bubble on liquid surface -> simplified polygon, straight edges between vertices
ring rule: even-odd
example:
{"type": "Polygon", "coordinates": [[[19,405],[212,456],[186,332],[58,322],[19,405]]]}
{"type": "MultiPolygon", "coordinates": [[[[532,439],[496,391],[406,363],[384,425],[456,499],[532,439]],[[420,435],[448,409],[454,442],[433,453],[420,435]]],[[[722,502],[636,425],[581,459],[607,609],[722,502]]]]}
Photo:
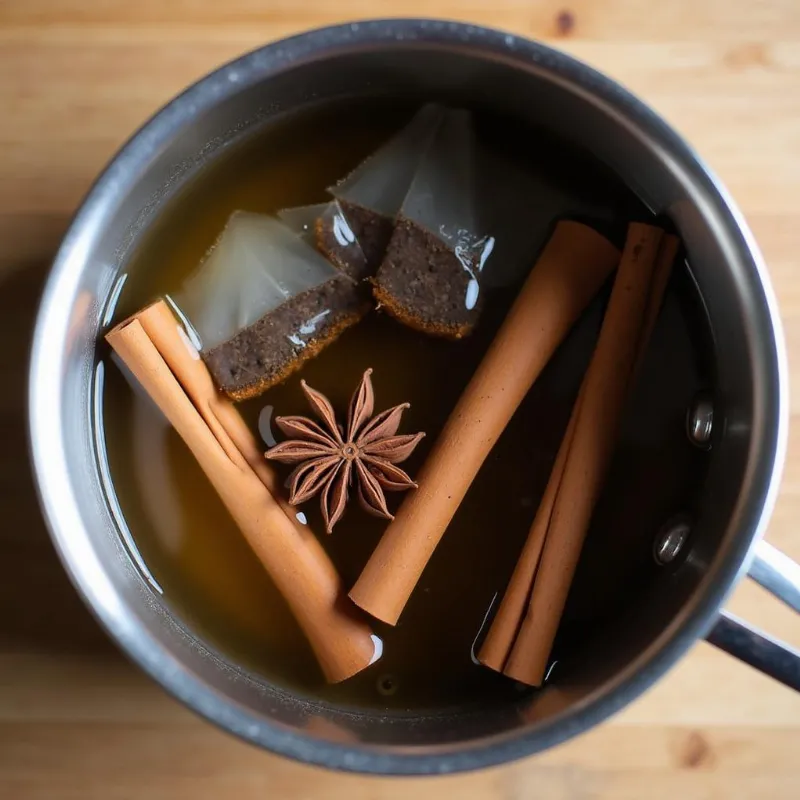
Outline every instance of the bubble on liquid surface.
{"type": "Polygon", "coordinates": [[[377,683],[377,688],[379,693],[384,696],[392,696],[398,691],[399,685],[395,676],[390,674],[379,676],[377,683]]]}

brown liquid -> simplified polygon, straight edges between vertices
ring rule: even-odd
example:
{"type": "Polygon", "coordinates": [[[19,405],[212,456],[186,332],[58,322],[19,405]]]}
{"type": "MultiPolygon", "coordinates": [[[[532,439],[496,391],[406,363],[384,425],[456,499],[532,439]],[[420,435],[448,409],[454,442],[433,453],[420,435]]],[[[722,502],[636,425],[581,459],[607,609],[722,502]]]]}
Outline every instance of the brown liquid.
{"type": "MultiPolygon", "coordinates": [[[[526,399],[482,469],[423,576],[397,628],[374,624],[386,647],[381,661],[342,685],[326,686],[311,652],[290,613],[182,442],[140,391],[133,391],[116,364],[107,359],[102,401],[105,446],[116,496],[136,547],[167,603],[188,627],[223,656],[275,685],[319,700],[356,707],[415,711],[499,700],[517,694],[512,682],[473,663],[470,651],[495,593],[503,591],[542,492],[601,320],[602,296],[585,316],[526,399]]],[[[595,521],[564,625],[564,657],[582,630],[613,617],[652,574],[651,536],[668,514],[688,509],[702,458],[682,436],[682,414],[701,380],[688,331],[694,319],[689,290],[676,275],[627,419],[617,459],[595,521]]],[[[315,111],[279,124],[204,172],[169,207],[133,256],[114,320],[121,319],[162,294],[175,290],[208,250],[234,209],[266,212],[325,200],[325,190],[406,120],[411,109],[393,110],[378,101],[315,111]]],[[[373,366],[377,411],[408,400],[402,432],[426,431],[429,435],[404,467],[414,475],[501,322],[516,290],[493,291],[474,335],[459,342],[446,342],[416,333],[375,312],[302,369],[301,377],[326,394],[342,415],[364,369],[373,366]]],[[[645,215],[635,198],[583,154],[558,146],[543,135],[488,116],[479,117],[479,132],[484,143],[514,154],[520,164],[545,172],[578,208],[598,202],[621,222],[613,234],[620,235],[628,218],[645,215]]],[[[386,525],[352,505],[325,544],[348,586],[352,585],[386,525]]],[[[277,414],[309,414],[296,376],[240,408],[256,430],[259,411],[269,404],[277,414]]],[[[323,531],[316,498],[301,508],[314,530],[323,531]]],[[[390,495],[390,506],[396,508],[403,495],[390,495]]]]}

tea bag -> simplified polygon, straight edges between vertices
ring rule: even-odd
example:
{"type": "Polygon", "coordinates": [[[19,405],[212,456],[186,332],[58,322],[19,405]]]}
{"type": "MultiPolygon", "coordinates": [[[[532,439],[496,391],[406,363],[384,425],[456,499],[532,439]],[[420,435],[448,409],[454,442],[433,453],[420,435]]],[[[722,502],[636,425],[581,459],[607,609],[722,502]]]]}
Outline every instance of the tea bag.
{"type": "Polygon", "coordinates": [[[476,213],[479,227],[489,232],[494,241],[491,258],[486,260],[480,272],[480,283],[482,288],[488,289],[512,286],[521,282],[533,266],[538,252],[549,238],[552,229],[564,206],[564,199],[561,193],[527,165],[523,166],[496,152],[484,150],[479,153],[479,166],[476,184],[479,206],[476,213]]]}
{"type": "Polygon", "coordinates": [[[328,203],[285,209],[278,212],[278,216],[285,224],[313,246],[337,267],[355,279],[360,281],[374,274],[375,268],[370,265],[338,201],[334,200],[328,203]]]}
{"type": "Polygon", "coordinates": [[[458,339],[471,331],[479,315],[481,303],[481,275],[494,248],[495,238],[479,230],[476,209],[476,148],[471,113],[464,110],[446,110],[420,163],[401,206],[385,257],[375,277],[375,297],[387,310],[401,321],[424,332],[458,339]]]}
{"type": "MultiPolygon", "coordinates": [[[[346,177],[328,190],[338,203],[337,208],[365,257],[367,274],[372,276],[381,263],[394,227],[395,218],[406,196],[420,163],[444,116],[444,108],[435,104],[427,104],[420,109],[406,126],[358,166],[346,177]]],[[[335,232],[325,223],[317,240],[323,242],[323,251],[337,263],[335,232]]],[[[336,221],[336,215],[330,217],[331,223],[336,221]]]]}
{"type": "Polygon", "coordinates": [[[636,207],[624,205],[605,185],[594,191],[584,185],[576,186],[565,185],[561,175],[554,174],[551,165],[544,163],[521,163],[495,151],[481,150],[478,155],[477,183],[478,213],[478,228],[489,232],[496,242],[493,251],[481,273],[481,285],[487,289],[518,285],[530,271],[540,250],[549,239],[557,222],[566,219],[582,222],[598,230],[612,230],[619,227],[619,221],[637,216],[636,207]]]}
{"type": "Polygon", "coordinates": [[[329,262],[307,241],[276,218],[237,210],[231,215],[221,236],[195,272],[170,299],[196,334],[201,354],[219,388],[235,400],[253,397],[284,379],[336,338],[346,328],[358,321],[370,307],[354,280],[329,262]]]}

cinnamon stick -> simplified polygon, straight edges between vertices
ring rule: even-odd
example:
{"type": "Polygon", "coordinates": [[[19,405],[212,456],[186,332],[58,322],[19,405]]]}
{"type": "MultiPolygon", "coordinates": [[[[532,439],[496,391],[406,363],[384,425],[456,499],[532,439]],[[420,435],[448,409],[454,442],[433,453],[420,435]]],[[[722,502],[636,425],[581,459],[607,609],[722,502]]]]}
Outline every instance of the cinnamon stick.
{"type": "Polygon", "coordinates": [[[510,677],[531,685],[542,685],[549,657],[590,520],[615,443],[625,397],[653,326],[677,247],[675,237],[667,237],[662,249],[663,230],[635,222],[630,229],[597,345],[582,387],[571,440],[565,448],[567,454],[553,504],[538,567],[532,585],[529,603],[503,670],[510,677]]]}
{"type": "Polygon", "coordinates": [[[279,478],[272,467],[267,463],[259,446],[247,425],[231,401],[217,390],[209,372],[196,349],[185,333],[184,328],[164,301],[160,299],[139,312],[135,316],[178,381],[231,460],[242,466],[249,465],[302,533],[308,531],[296,519],[296,510],[282,498],[279,478]]]}
{"type": "MultiPolygon", "coordinates": [[[[574,433],[576,421],[586,385],[584,381],[576,401],[543,496],[527,538],[504,595],[478,654],[478,660],[486,666],[498,671],[503,671],[519,631],[530,600],[533,585],[550,522],[555,499],[560,485],[574,433]]],[[[659,312],[678,246],[678,238],[666,235],[662,240],[649,289],[643,327],[639,336],[634,375],[641,363],[653,328],[659,312]]]]}
{"type": "Polygon", "coordinates": [[[404,501],[349,595],[356,604],[384,622],[395,624],[428,561],[478,471],[520,403],[564,337],[619,261],[619,251],[595,230],[576,222],[559,222],[491,346],[444,427],[418,477],[419,488],[404,501]]]}
{"type": "Polygon", "coordinates": [[[258,447],[233,407],[225,410],[226,401],[205,395],[206,383],[198,368],[206,369],[200,361],[193,365],[193,353],[177,332],[177,320],[170,321],[161,308],[151,309],[120,324],[105,337],[186,443],[250,545],[287,602],[308,639],[327,679],[333,683],[348,678],[370,664],[376,654],[376,643],[369,628],[348,601],[335,568],[312,532],[287,514],[265,485],[275,479],[249,461],[258,447]],[[198,409],[194,400],[205,397],[207,403],[198,409]],[[163,356],[155,342],[164,348],[163,356]]]}
{"type": "Polygon", "coordinates": [[[577,398],[543,496],[507,588],[477,656],[480,663],[497,671],[503,670],[516,638],[529,600],[551,518],[552,511],[563,474],[574,432],[577,413],[582,397],[582,390],[577,398]]]}
{"type": "Polygon", "coordinates": [[[661,240],[657,257],[653,272],[653,276],[649,290],[643,325],[638,340],[636,359],[633,371],[634,379],[646,353],[647,347],[663,303],[663,299],[680,244],[678,237],[667,233],[661,240]]]}

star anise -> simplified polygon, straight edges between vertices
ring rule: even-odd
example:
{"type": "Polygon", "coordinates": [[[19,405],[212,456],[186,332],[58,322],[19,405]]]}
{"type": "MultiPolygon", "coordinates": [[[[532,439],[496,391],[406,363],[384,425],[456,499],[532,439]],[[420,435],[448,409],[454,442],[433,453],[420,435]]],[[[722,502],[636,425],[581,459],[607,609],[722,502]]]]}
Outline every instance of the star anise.
{"type": "Polygon", "coordinates": [[[328,534],[344,512],[351,484],[356,484],[360,504],[368,513],[388,519],[394,519],[386,504],[385,491],[401,491],[418,486],[397,464],[408,458],[425,434],[397,435],[403,411],[409,407],[408,403],[395,406],[373,417],[374,395],[371,379],[372,369],[367,369],[350,403],[346,430],[337,424],[335,412],[327,398],[301,380],[301,386],[312,408],[323,424],[302,416],[275,417],[275,421],[285,435],[296,437],[285,441],[267,451],[266,458],[298,465],[289,477],[290,503],[297,506],[321,492],[321,508],[328,534]]]}

